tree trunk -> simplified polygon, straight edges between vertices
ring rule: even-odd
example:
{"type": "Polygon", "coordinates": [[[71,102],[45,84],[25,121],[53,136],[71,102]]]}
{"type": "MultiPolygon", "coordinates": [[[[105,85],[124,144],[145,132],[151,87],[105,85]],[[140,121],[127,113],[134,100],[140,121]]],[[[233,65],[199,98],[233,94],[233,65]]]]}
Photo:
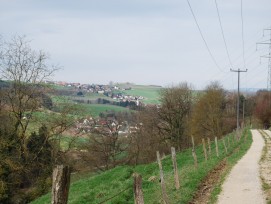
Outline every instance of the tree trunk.
{"type": "Polygon", "coordinates": [[[54,169],[53,173],[53,177],[52,194],[52,199],[51,203],[54,204],[67,204],[68,200],[68,196],[70,183],[70,170],[68,166],[59,165],[54,169]]]}

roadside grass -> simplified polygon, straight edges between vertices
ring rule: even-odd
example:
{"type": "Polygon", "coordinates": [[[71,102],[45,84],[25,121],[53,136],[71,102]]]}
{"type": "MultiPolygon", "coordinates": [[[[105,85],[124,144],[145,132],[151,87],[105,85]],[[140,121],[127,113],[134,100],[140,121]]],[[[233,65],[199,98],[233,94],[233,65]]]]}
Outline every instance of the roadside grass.
{"type": "MultiPolygon", "coordinates": [[[[161,189],[159,179],[159,169],[157,163],[154,162],[149,164],[134,166],[136,167],[126,166],[119,166],[113,169],[94,176],[86,177],[72,183],[70,188],[69,203],[113,203],[111,204],[124,203],[130,204],[134,203],[133,192],[133,179],[132,174],[136,172],[142,175],[142,185],[145,203],[152,204],[162,203],[161,189]]],[[[246,143],[243,136],[239,142],[232,143],[233,135],[231,134],[227,136],[231,139],[231,144],[228,148],[228,153],[225,153],[224,146],[222,140],[218,140],[218,142],[220,153],[218,158],[216,155],[214,142],[211,143],[212,148],[212,152],[207,162],[205,162],[202,145],[196,146],[196,152],[198,159],[198,169],[194,169],[194,163],[190,148],[177,154],[177,162],[179,169],[180,182],[181,186],[179,190],[175,190],[174,183],[173,167],[172,166],[171,155],[166,156],[162,161],[168,196],[171,203],[189,203],[195,195],[201,183],[206,177],[220,162],[226,158],[228,163],[233,166],[241,156],[245,154],[251,143],[251,134],[248,135],[246,143]]],[[[34,204],[50,203],[50,193],[32,202],[34,204]]],[[[213,201],[219,192],[219,185],[215,189],[216,194],[213,194],[213,201]]]]}
{"type": "Polygon", "coordinates": [[[266,159],[268,151],[267,146],[267,139],[269,139],[269,137],[263,130],[259,130],[259,131],[261,135],[264,140],[265,144],[263,148],[261,157],[260,162],[261,162],[266,159]]]}
{"type": "Polygon", "coordinates": [[[264,147],[262,151],[262,155],[259,163],[260,165],[260,176],[262,184],[262,188],[265,194],[266,198],[266,202],[269,204],[271,204],[271,191],[270,174],[270,170],[269,172],[270,166],[270,155],[271,139],[269,135],[263,130],[259,130],[259,131],[263,138],[265,143],[264,147]]]}

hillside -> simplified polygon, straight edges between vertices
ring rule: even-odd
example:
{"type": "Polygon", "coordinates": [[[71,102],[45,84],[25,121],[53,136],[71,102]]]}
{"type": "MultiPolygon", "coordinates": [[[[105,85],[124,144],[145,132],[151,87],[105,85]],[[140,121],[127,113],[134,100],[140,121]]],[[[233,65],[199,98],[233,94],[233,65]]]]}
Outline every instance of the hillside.
{"type": "Polygon", "coordinates": [[[149,85],[141,85],[127,84],[129,85],[123,84],[119,84],[120,87],[125,87],[127,86],[131,88],[131,90],[127,90],[123,91],[125,93],[131,95],[139,96],[143,96],[144,97],[143,102],[147,104],[158,104],[159,102],[159,92],[162,88],[161,86],[149,85]]]}
{"type": "MultiPolygon", "coordinates": [[[[151,164],[139,165],[134,167],[126,166],[120,166],[113,169],[94,176],[86,177],[72,183],[70,189],[69,203],[134,203],[133,196],[133,173],[136,172],[142,175],[143,179],[143,190],[145,203],[162,203],[159,178],[159,170],[156,162],[151,164]]],[[[188,203],[192,200],[197,198],[197,193],[203,181],[208,177],[213,175],[208,174],[223,161],[225,170],[224,172],[228,172],[227,170],[245,153],[250,146],[252,141],[250,131],[247,131],[247,137],[243,136],[239,142],[234,142],[232,134],[224,138],[228,145],[228,153],[225,152],[223,144],[223,139],[219,140],[219,146],[220,156],[216,158],[215,151],[215,145],[213,141],[211,145],[212,152],[207,162],[204,161],[204,157],[202,151],[202,145],[197,146],[196,151],[198,158],[198,169],[194,169],[194,162],[191,153],[191,148],[185,151],[177,154],[177,161],[179,169],[180,180],[181,186],[179,190],[175,190],[174,185],[174,177],[172,168],[171,157],[170,155],[165,157],[162,161],[168,196],[170,200],[170,203],[188,203]]],[[[34,204],[41,204],[50,203],[50,194],[48,194],[31,203],[34,204]]],[[[212,200],[216,197],[220,187],[219,186],[213,187],[212,200]]],[[[215,184],[219,183],[226,174],[220,174],[218,178],[212,179],[215,184]]]]}
{"type": "Polygon", "coordinates": [[[160,86],[134,85],[135,84],[117,84],[118,89],[109,89],[107,85],[82,85],[82,87],[69,86],[65,86],[55,85],[52,86],[55,91],[53,95],[53,99],[56,104],[65,102],[68,103],[74,103],[81,104],[86,110],[86,114],[90,114],[94,117],[98,117],[101,112],[109,111],[113,111],[117,112],[122,111],[129,111],[129,106],[133,106],[137,103],[135,99],[123,98],[126,97],[134,97],[139,98],[140,96],[139,102],[146,104],[159,104],[159,92],[162,88],[160,86]],[[113,93],[114,94],[122,97],[120,98],[113,97],[113,93]],[[100,86],[103,88],[97,89],[96,87],[100,86]],[[98,93],[100,89],[100,93],[98,93]]]}

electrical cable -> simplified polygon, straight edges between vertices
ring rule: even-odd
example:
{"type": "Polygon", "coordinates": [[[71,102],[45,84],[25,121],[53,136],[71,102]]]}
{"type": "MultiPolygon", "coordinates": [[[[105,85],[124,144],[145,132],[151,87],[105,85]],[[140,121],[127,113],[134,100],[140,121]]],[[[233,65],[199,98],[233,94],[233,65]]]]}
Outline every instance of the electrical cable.
{"type": "Polygon", "coordinates": [[[207,42],[204,37],[198,22],[195,15],[191,5],[189,1],[190,0],[187,0],[187,2],[189,6],[191,12],[196,24],[199,31],[202,39],[204,42],[206,48],[211,58],[216,66],[221,72],[226,72],[222,69],[221,69],[213,55],[207,43],[207,42]]]}
{"type": "Polygon", "coordinates": [[[244,28],[243,13],[243,1],[241,0],[241,15],[242,29],[242,41],[243,53],[243,57],[244,69],[246,67],[245,54],[245,50],[244,35],[244,28]]]}
{"type": "Polygon", "coordinates": [[[222,25],[222,24],[219,11],[217,1],[215,0],[215,3],[218,17],[221,31],[224,43],[224,44],[226,51],[229,62],[232,69],[233,69],[232,61],[231,61],[227,45],[225,37],[224,32],[222,25]]]}

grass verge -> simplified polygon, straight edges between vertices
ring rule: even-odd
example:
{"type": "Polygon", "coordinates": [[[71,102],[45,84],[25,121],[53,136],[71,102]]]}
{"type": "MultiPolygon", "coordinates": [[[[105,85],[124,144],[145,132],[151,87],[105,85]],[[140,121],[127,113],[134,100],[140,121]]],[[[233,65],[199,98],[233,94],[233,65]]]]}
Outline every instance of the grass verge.
{"type": "Polygon", "coordinates": [[[267,131],[268,130],[259,130],[263,138],[265,143],[262,153],[261,159],[259,163],[260,165],[260,175],[262,184],[262,188],[265,194],[266,198],[266,202],[269,204],[271,203],[271,169],[270,159],[271,161],[271,139],[267,131]]]}
{"type": "MultiPolygon", "coordinates": [[[[139,165],[135,167],[125,166],[120,166],[113,169],[97,175],[84,178],[72,183],[70,188],[69,203],[93,203],[97,204],[102,203],[110,203],[114,204],[123,203],[134,203],[133,192],[133,181],[132,174],[136,172],[142,175],[143,181],[142,185],[145,203],[152,204],[163,203],[161,195],[161,189],[159,179],[159,171],[157,163],[153,163],[144,165],[139,165]]],[[[166,188],[170,203],[189,203],[196,195],[201,184],[211,171],[227,158],[227,163],[233,166],[245,153],[250,146],[251,142],[251,133],[247,138],[246,143],[243,136],[239,142],[234,142],[234,138],[233,133],[225,137],[228,147],[228,152],[226,153],[222,140],[218,141],[220,157],[216,157],[214,141],[211,144],[212,151],[207,162],[205,161],[202,146],[202,144],[196,148],[196,152],[198,159],[198,168],[194,169],[194,162],[191,153],[191,149],[181,152],[177,154],[177,161],[179,169],[180,182],[181,188],[175,191],[173,169],[170,155],[166,156],[162,161],[166,184],[166,188]]],[[[32,203],[37,204],[50,203],[50,193],[41,197],[32,203]]],[[[215,190],[219,192],[219,185],[215,190]]],[[[216,194],[214,193],[214,199],[216,194]]]]}

